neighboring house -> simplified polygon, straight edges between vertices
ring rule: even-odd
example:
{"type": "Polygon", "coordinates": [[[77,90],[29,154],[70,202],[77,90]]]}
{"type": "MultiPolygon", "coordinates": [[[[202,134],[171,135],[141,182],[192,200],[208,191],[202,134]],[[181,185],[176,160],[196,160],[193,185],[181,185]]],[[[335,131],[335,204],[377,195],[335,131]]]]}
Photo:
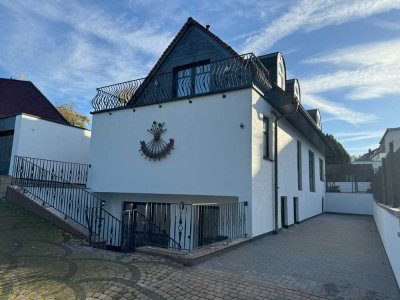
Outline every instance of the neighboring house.
{"type": "Polygon", "coordinates": [[[382,166],[382,159],[386,157],[386,156],[390,150],[390,144],[393,144],[393,151],[396,152],[400,147],[400,127],[396,128],[387,128],[385,132],[380,141],[380,144],[378,148],[371,150],[371,149],[366,153],[353,161],[352,164],[371,164],[375,172],[382,166]]]}
{"type": "Polygon", "coordinates": [[[385,155],[381,151],[380,147],[377,148],[372,150],[371,149],[366,153],[353,161],[350,163],[354,164],[371,165],[375,173],[377,171],[382,164],[382,159],[385,155]]]}
{"type": "Polygon", "coordinates": [[[257,57],[252,54],[240,55],[205,27],[189,18],[155,65],[146,78],[100,88],[92,102],[94,107],[90,156],[91,169],[89,179],[90,190],[106,200],[105,209],[121,220],[124,210],[135,208],[143,212],[151,221],[176,240],[177,233],[192,248],[204,245],[204,239],[213,236],[212,241],[228,235],[222,227],[235,223],[243,225],[240,208],[245,210],[245,234],[255,237],[307,219],[322,213],[325,190],[324,172],[326,155],[331,155],[333,151],[321,130],[321,119],[318,110],[307,112],[300,103],[300,85],[296,79],[287,80],[285,60],[280,52],[257,57]],[[230,212],[227,204],[234,208],[230,212]]]}
{"type": "Polygon", "coordinates": [[[13,157],[20,156],[70,162],[87,163],[88,159],[90,142],[90,131],[72,126],[68,122],[39,90],[32,82],[12,79],[6,79],[0,78],[0,175],[5,175],[12,174],[12,168],[13,157]]]}
{"type": "Polygon", "coordinates": [[[390,144],[393,143],[393,151],[396,152],[400,147],[400,127],[396,127],[398,128],[387,128],[383,136],[380,141],[380,147],[379,147],[381,152],[387,154],[390,150],[390,144]]]}

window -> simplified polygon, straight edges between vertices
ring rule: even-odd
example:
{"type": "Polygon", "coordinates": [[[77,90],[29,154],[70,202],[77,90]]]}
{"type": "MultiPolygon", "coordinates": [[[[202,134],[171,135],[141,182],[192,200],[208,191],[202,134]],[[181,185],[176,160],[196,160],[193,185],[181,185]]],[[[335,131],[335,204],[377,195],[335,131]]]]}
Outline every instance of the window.
{"type": "Polygon", "coordinates": [[[322,159],[319,159],[319,164],[320,180],[323,181],[324,181],[324,163],[322,159]]]}
{"type": "Polygon", "coordinates": [[[278,68],[278,78],[277,85],[283,90],[285,90],[285,70],[282,57],[279,57],[278,68]]]}
{"type": "Polygon", "coordinates": [[[175,88],[175,97],[185,97],[198,94],[206,93],[210,91],[210,65],[208,60],[201,62],[176,68],[174,72],[175,80],[176,81],[175,88]]]}
{"type": "Polygon", "coordinates": [[[268,118],[264,116],[263,119],[263,158],[265,159],[269,159],[270,157],[270,127],[269,120],[268,118]]]}
{"type": "Polygon", "coordinates": [[[315,170],[314,153],[311,151],[309,151],[309,180],[310,192],[315,192],[315,170]]]}
{"type": "Polygon", "coordinates": [[[297,174],[298,186],[298,190],[301,191],[302,189],[302,156],[301,147],[301,143],[298,139],[297,144],[297,174]]]}

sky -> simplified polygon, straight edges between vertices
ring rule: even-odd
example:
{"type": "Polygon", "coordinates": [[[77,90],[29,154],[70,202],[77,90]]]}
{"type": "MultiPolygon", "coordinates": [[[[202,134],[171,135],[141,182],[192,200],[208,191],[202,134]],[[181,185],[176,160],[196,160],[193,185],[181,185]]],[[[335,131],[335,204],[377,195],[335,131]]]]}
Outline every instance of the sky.
{"type": "Polygon", "coordinates": [[[321,112],[324,132],[333,134],[351,155],[360,155],[377,146],[386,128],[400,127],[400,0],[234,0],[190,1],[122,0],[118,1],[90,0],[84,1],[0,0],[0,77],[19,79],[23,72],[25,80],[30,80],[56,105],[67,102],[74,102],[80,112],[88,114],[92,111],[91,100],[95,95],[97,87],[145,77],[164,50],[190,16],[203,25],[212,25],[210,30],[240,53],[252,52],[258,55],[281,51],[285,58],[288,78],[298,78],[301,87],[302,103],[306,109],[319,108],[321,112]]]}

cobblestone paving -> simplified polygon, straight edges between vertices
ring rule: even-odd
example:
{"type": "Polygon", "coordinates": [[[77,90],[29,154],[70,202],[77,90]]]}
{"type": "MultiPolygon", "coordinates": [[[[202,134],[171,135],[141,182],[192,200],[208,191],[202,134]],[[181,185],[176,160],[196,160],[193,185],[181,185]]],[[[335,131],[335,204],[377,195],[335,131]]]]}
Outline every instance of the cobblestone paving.
{"type": "MultiPolygon", "coordinates": [[[[332,281],[326,281],[326,286],[322,290],[316,287],[313,280],[307,278],[319,272],[305,262],[306,250],[315,247],[315,243],[307,245],[310,241],[310,237],[301,242],[304,246],[303,251],[299,253],[296,237],[290,230],[277,237],[269,237],[243,247],[195,267],[189,268],[161,258],[137,254],[125,254],[89,248],[80,240],[73,237],[45,221],[7,202],[0,200],[0,299],[193,299],[336,299],[343,287],[332,281]],[[278,260],[282,262],[283,266],[291,265],[293,258],[284,258],[278,253],[283,249],[275,248],[277,239],[282,239],[282,247],[294,248],[290,255],[301,255],[296,268],[304,267],[298,275],[288,275],[285,282],[278,260]],[[292,242],[286,236],[294,238],[292,242]]],[[[382,275],[386,281],[383,285],[392,288],[391,292],[384,295],[392,296],[397,292],[393,285],[393,278],[387,275],[388,265],[379,267],[371,278],[369,273],[361,278],[367,283],[377,281],[370,293],[360,292],[359,296],[365,296],[369,299],[376,299],[382,296],[380,282],[382,275]]],[[[322,272],[331,272],[330,255],[321,254],[319,258],[322,264],[324,256],[328,261],[321,266],[322,272]]],[[[323,252],[332,253],[339,247],[332,242],[332,250],[325,249],[326,245],[316,248],[323,252]]],[[[300,234],[310,226],[305,223],[295,229],[300,234]]],[[[375,259],[387,263],[382,252],[378,252],[375,259]]],[[[345,266],[348,262],[339,260],[335,264],[345,266]]],[[[343,273],[340,277],[347,278],[347,274],[343,273]]],[[[369,246],[367,241],[363,246],[369,246]]],[[[360,258],[361,264],[365,258],[360,258]]],[[[324,220],[325,216],[318,219],[324,220]]]]}

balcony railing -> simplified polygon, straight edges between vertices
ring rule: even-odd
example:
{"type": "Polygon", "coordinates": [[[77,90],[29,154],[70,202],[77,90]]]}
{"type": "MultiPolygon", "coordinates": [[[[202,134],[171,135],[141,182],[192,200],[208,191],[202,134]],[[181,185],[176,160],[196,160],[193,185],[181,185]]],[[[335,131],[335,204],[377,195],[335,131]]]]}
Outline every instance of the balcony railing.
{"type": "Polygon", "coordinates": [[[99,111],[113,109],[126,106],[137,106],[167,102],[173,99],[185,99],[208,94],[218,93],[250,87],[253,84],[263,91],[269,90],[271,87],[268,70],[264,66],[254,54],[250,53],[226,59],[212,62],[203,69],[200,76],[198,76],[194,79],[178,77],[175,72],[165,73],[146,78],[138,79],[98,88],[97,89],[97,94],[92,101],[92,105],[95,111],[99,111]]]}
{"type": "Polygon", "coordinates": [[[189,251],[210,245],[222,241],[228,242],[241,237],[246,237],[246,202],[237,202],[233,203],[219,203],[197,204],[175,203],[150,203],[136,204],[136,209],[125,211],[123,215],[123,236],[122,249],[125,251],[131,251],[140,246],[149,246],[160,247],[169,249],[189,251]]]}

